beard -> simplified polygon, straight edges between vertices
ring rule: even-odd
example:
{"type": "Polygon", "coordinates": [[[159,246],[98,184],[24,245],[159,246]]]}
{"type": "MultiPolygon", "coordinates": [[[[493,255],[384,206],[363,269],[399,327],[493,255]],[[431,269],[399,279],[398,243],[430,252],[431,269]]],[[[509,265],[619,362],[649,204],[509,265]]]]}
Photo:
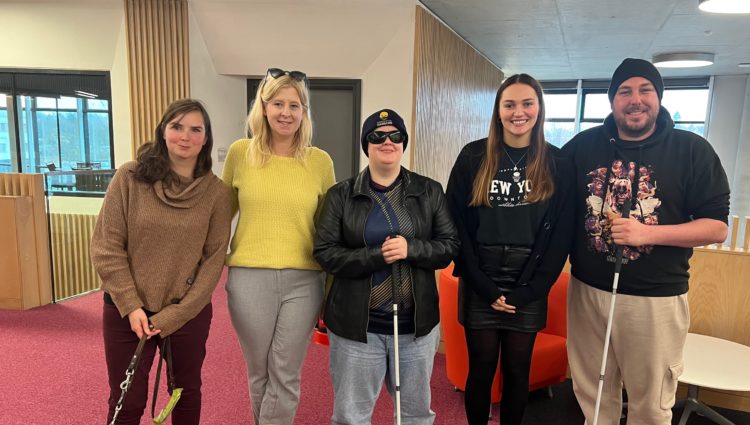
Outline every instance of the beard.
{"type": "Polygon", "coordinates": [[[639,140],[651,134],[655,128],[658,113],[658,109],[655,111],[641,107],[627,108],[624,113],[618,114],[614,114],[615,121],[619,132],[623,135],[630,139],[639,140]],[[629,121],[626,114],[634,111],[641,111],[646,113],[646,119],[641,122],[637,122],[629,121]]]}

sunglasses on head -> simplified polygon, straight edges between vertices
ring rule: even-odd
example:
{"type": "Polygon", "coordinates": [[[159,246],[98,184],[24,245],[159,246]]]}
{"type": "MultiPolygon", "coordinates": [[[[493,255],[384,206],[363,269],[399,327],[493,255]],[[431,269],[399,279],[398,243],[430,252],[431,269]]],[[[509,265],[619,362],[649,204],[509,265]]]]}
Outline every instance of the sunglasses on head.
{"type": "Polygon", "coordinates": [[[306,74],[300,71],[292,70],[294,71],[288,71],[278,68],[269,68],[267,71],[267,75],[271,76],[272,78],[276,79],[282,76],[287,75],[291,78],[297,81],[302,81],[307,82],[307,78],[306,74]]]}
{"type": "Polygon", "coordinates": [[[398,130],[386,132],[380,131],[374,131],[370,133],[366,136],[366,140],[370,143],[375,144],[381,144],[385,142],[386,138],[390,139],[392,143],[398,144],[402,143],[405,139],[404,135],[398,130]]]}

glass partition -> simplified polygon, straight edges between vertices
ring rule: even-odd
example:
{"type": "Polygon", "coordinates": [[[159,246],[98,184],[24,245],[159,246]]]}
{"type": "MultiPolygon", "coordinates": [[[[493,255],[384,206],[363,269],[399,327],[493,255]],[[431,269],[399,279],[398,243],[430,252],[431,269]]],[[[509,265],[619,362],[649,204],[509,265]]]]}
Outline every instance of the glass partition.
{"type": "Polygon", "coordinates": [[[90,244],[97,218],[108,186],[116,170],[106,170],[86,169],[73,171],[51,171],[45,173],[45,190],[47,197],[54,296],[55,301],[100,289],[101,282],[93,267],[90,255],[90,244]]]}

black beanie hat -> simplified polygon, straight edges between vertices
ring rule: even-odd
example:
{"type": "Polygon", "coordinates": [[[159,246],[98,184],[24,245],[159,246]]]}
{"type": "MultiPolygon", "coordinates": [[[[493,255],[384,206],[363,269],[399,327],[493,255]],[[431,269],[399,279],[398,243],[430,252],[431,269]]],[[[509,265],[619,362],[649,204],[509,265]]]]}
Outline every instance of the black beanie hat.
{"type": "Polygon", "coordinates": [[[394,126],[401,132],[404,137],[403,146],[404,151],[406,150],[408,139],[408,135],[402,118],[394,111],[390,109],[381,109],[369,116],[364,122],[361,135],[361,142],[362,148],[366,156],[368,156],[368,145],[367,136],[377,128],[383,126],[394,126]]]}
{"type": "Polygon", "coordinates": [[[658,97],[661,102],[664,86],[661,75],[654,65],[644,59],[627,58],[622,62],[614,72],[608,91],[608,96],[611,104],[619,87],[622,83],[631,78],[636,76],[645,78],[652,82],[657,92],[658,97]]]}

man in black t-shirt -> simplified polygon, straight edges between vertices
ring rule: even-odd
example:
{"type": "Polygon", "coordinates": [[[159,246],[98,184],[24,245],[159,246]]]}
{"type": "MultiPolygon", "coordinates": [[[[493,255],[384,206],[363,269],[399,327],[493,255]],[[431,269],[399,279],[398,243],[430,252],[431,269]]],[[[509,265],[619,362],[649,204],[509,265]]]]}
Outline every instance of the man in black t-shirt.
{"type": "Polygon", "coordinates": [[[628,423],[670,424],[678,378],[682,371],[682,352],[689,324],[689,311],[687,300],[689,260],[693,247],[725,241],[729,206],[729,184],[718,157],[708,142],[696,134],[676,129],[668,111],[661,106],[663,84],[660,74],[651,63],[639,59],[625,59],[615,71],[608,91],[612,112],[602,125],[582,132],[573,138],[562,150],[574,160],[576,171],[576,234],[571,259],[572,269],[568,310],[568,352],[575,393],[588,423],[592,424],[613,280],[616,246],[623,245],[624,252],[598,424],[619,424],[623,381],[628,394],[628,423]],[[628,199],[632,200],[628,218],[621,218],[622,210],[628,199]]]}

